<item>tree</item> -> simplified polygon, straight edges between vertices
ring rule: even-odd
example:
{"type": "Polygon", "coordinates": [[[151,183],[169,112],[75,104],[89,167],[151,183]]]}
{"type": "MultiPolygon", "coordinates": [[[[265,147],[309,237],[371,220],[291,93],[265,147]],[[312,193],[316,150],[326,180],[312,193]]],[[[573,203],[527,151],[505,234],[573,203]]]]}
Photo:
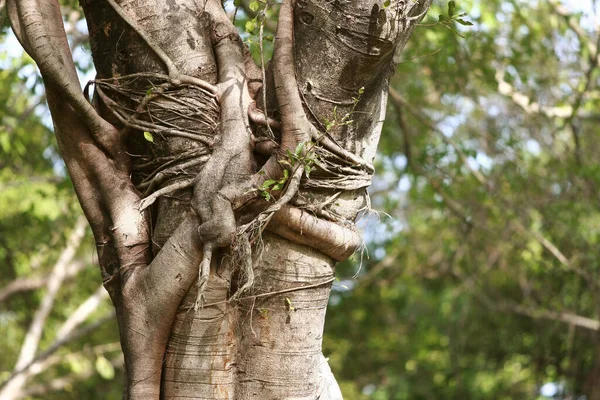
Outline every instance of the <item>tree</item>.
{"type": "MultiPolygon", "coordinates": [[[[145,399],[162,397],[217,398],[330,398],[326,363],[321,353],[322,329],[335,263],[349,257],[362,242],[353,225],[357,214],[370,206],[366,192],[373,170],[372,163],[384,118],[388,84],[398,54],[432,1],[285,1],[281,4],[272,61],[264,68],[257,68],[220,1],[80,1],[86,16],[97,77],[92,102],[81,93],[57,2],[45,0],[8,1],[7,10],[14,32],[41,70],[58,143],[81,205],[95,237],[103,283],[115,306],[126,365],[125,397],[145,399]]],[[[262,7],[255,1],[250,8],[262,7]]]]}

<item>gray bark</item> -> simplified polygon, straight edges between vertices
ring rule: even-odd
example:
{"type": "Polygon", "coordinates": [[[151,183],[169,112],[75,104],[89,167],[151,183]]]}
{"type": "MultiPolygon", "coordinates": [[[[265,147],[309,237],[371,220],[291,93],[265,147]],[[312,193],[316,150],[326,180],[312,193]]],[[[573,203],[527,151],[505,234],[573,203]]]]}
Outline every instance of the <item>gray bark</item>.
{"type": "Polygon", "coordinates": [[[256,399],[333,399],[342,398],[321,351],[325,314],[336,262],[347,258],[361,243],[353,223],[360,211],[368,207],[367,188],[385,111],[389,79],[394,69],[394,55],[400,50],[432,1],[413,1],[349,0],[345,1],[285,0],[281,6],[274,57],[264,74],[249,60],[240,38],[217,0],[80,0],[87,18],[94,61],[98,74],[92,108],[74,88],[78,85],[55,3],[50,0],[8,0],[8,11],[15,33],[42,70],[59,145],[96,239],[103,280],[117,311],[126,368],[125,398],[256,399]]]}

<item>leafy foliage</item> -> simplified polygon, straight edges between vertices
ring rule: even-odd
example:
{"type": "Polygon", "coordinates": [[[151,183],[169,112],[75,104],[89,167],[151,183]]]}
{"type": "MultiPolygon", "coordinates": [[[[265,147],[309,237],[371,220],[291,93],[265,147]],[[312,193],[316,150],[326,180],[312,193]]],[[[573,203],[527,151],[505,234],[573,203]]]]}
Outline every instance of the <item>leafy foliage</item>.
{"type": "MultiPolygon", "coordinates": [[[[598,231],[596,135],[598,68],[594,43],[598,34],[590,22],[590,15],[575,13],[573,1],[566,9],[557,2],[534,1],[464,1],[439,4],[428,15],[440,15],[433,24],[428,16],[409,43],[392,85],[398,96],[391,96],[388,116],[380,147],[379,178],[372,188],[373,207],[392,215],[367,228],[371,259],[365,260],[354,289],[333,294],[324,346],[348,399],[536,399],[544,382],[566,388],[554,398],[585,395],[589,399],[598,399],[598,365],[597,328],[599,299],[597,295],[598,261],[594,251],[598,231]],[[470,24],[446,25],[460,10],[467,10],[470,24]],[[589,319],[591,328],[576,324],[575,316],[589,319]]],[[[341,265],[338,276],[349,276],[357,269],[356,263],[341,265]]]]}

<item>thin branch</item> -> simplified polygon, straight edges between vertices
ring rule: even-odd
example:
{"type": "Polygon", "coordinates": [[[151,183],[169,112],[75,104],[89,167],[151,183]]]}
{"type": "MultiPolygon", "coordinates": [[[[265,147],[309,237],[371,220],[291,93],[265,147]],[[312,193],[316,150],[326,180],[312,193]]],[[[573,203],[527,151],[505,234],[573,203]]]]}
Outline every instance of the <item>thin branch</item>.
{"type": "Polygon", "coordinates": [[[118,352],[121,353],[121,347],[120,342],[114,342],[110,343],[105,343],[91,347],[86,346],[80,351],[73,352],[66,354],[56,354],[49,357],[34,364],[28,369],[27,373],[28,379],[50,369],[60,363],[66,361],[84,356],[101,355],[108,353],[118,352]]]}
{"type": "Polygon", "coordinates": [[[599,36],[596,44],[593,49],[595,52],[591,53],[589,59],[590,64],[583,78],[582,88],[577,95],[575,101],[573,102],[572,113],[566,120],[564,124],[570,126],[573,136],[575,151],[575,158],[578,166],[582,166],[581,149],[581,145],[579,135],[579,131],[575,122],[575,119],[583,103],[585,95],[591,90],[594,82],[593,77],[594,72],[599,65],[598,61],[598,52],[600,41],[600,36],[599,36]]]}
{"type": "Polygon", "coordinates": [[[38,0],[10,0],[9,5],[9,13],[14,32],[25,49],[36,62],[46,83],[60,89],[62,97],[77,113],[92,133],[100,146],[114,157],[120,145],[114,127],[98,115],[93,107],[85,98],[82,93],[64,28],[60,8],[56,2],[45,2],[45,6],[41,7],[38,0]],[[41,13],[43,7],[45,12],[41,13]]]}
{"type": "MultiPolygon", "coordinates": [[[[53,354],[63,346],[71,342],[86,336],[93,332],[100,327],[109,322],[115,320],[116,316],[115,312],[112,312],[107,315],[90,324],[75,331],[59,340],[56,340],[49,348],[38,355],[22,368],[13,372],[11,376],[4,381],[0,386],[0,388],[5,388],[2,393],[12,384],[10,383],[21,379],[26,381],[31,377],[36,375],[44,371],[45,361],[53,354]]],[[[16,391],[16,395],[22,390],[22,386],[16,391]]],[[[1,399],[9,399],[4,397],[1,399]]],[[[17,397],[9,397],[12,399],[17,397]]]]}
{"type": "MultiPolygon", "coordinates": [[[[600,284],[591,276],[583,270],[573,265],[561,251],[548,239],[541,234],[525,227],[520,221],[516,221],[516,226],[521,232],[532,237],[536,240],[558,260],[560,264],[579,276],[583,278],[590,284],[596,287],[600,287],[600,284]]],[[[412,114],[421,122],[432,129],[438,132],[445,137],[425,115],[415,108],[411,106],[394,90],[390,89],[390,97],[393,103],[407,107],[412,114]]],[[[449,206],[450,210],[460,215],[465,215],[460,213],[461,208],[456,208],[457,204],[449,200],[440,189],[439,184],[435,181],[430,180],[430,184],[449,206]]],[[[490,186],[486,178],[478,171],[468,168],[475,175],[477,179],[488,192],[490,192],[490,186]]],[[[457,151],[460,151],[453,142],[448,139],[450,144],[454,146],[457,151]]],[[[507,203],[500,196],[494,195],[502,202],[507,203]]],[[[463,159],[464,164],[468,167],[468,163],[463,159]]]]}
{"type": "MultiPolygon", "coordinates": [[[[28,277],[14,280],[0,290],[0,303],[5,301],[17,293],[39,289],[45,286],[48,281],[48,276],[38,276],[36,277],[28,277]]],[[[65,280],[75,277],[87,264],[87,262],[82,260],[77,260],[72,262],[66,267],[65,280]]]]}
{"type": "Polygon", "coordinates": [[[553,10],[555,12],[564,18],[571,29],[577,36],[579,40],[582,45],[587,47],[591,55],[595,55],[594,59],[596,63],[600,66],[600,58],[598,52],[598,44],[590,40],[587,33],[581,26],[578,21],[569,10],[567,7],[561,4],[556,0],[550,0],[549,3],[553,10]]]}
{"type": "Polygon", "coordinates": [[[540,244],[551,254],[553,255],[556,260],[568,270],[585,279],[587,283],[597,288],[600,288],[600,283],[592,276],[585,271],[575,266],[561,251],[561,250],[548,239],[539,232],[526,228],[517,220],[517,229],[526,234],[534,238],[540,244]]]}
{"type": "MultiPolygon", "coordinates": [[[[18,360],[13,371],[19,371],[32,362],[38,347],[44,325],[46,320],[52,309],[57,294],[66,276],[67,267],[72,261],[78,248],[82,242],[87,224],[85,218],[79,217],[76,223],[75,227],[68,240],[67,246],[63,251],[54,267],[52,272],[48,279],[47,286],[47,291],[35,315],[23,342],[18,360]]],[[[26,382],[25,376],[18,376],[5,386],[0,394],[0,398],[9,400],[14,398],[26,382]]]]}
{"type": "Polygon", "coordinates": [[[468,162],[468,158],[460,148],[454,141],[454,140],[446,136],[424,113],[413,106],[408,102],[396,91],[391,87],[389,93],[393,103],[400,105],[405,108],[420,122],[434,132],[438,134],[441,139],[447,144],[451,146],[457,153],[463,164],[481,184],[487,187],[487,181],[481,172],[473,168],[468,162]]]}
{"type": "MultiPolygon", "coordinates": [[[[250,0],[242,0],[239,5],[247,16],[252,19],[257,17],[259,13],[256,12],[250,9],[250,0]]],[[[266,14],[264,20],[263,18],[265,28],[272,33],[275,33],[277,29],[277,23],[274,21],[266,17],[266,14]]]]}
{"type": "MultiPolygon", "coordinates": [[[[34,385],[19,393],[19,398],[35,396],[42,396],[51,392],[63,390],[89,378],[96,374],[96,370],[90,367],[85,369],[83,372],[69,375],[65,377],[57,378],[46,384],[34,385]]],[[[124,364],[123,355],[118,355],[109,361],[113,368],[118,369],[122,369],[124,364]]]]}
{"type": "Polygon", "coordinates": [[[133,18],[124,10],[122,6],[116,3],[115,0],[106,0],[113,9],[140,37],[146,44],[161,60],[166,66],[170,80],[176,83],[181,82],[195,84],[213,93],[217,93],[217,88],[211,84],[198,78],[181,74],[170,57],[166,53],[147,33],[138,26],[137,21],[133,18]]]}
{"type": "MultiPolygon", "coordinates": [[[[536,319],[545,319],[562,322],[583,328],[595,331],[600,331],[600,321],[587,317],[578,315],[574,313],[566,311],[553,311],[535,307],[526,306],[509,301],[496,300],[490,297],[488,293],[476,289],[475,285],[475,281],[471,279],[465,282],[465,287],[489,309],[505,312],[511,312],[536,319]]],[[[458,278],[463,279],[463,275],[454,270],[453,273],[458,278]]]]}
{"type": "Polygon", "coordinates": [[[101,286],[77,308],[62,325],[57,333],[55,341],[60,341],[67,337],[93,313],[99,307],[101,303],[109,297],[107,292],[103,285],[99,285],[101,286]]]}
{"type": "Polygon", "coordinates": [[[558,107],[554,107],[544,106],[534,101],[529,97],[524,94],[519,92],[510,84],[504,80],[504,70],[498,68],[495,75],[499,93],[512,99],[514,103],[524,110],[528,114],[540,114],[550,118],[563,118],[565,119],[575,115],[579,118],[586,119],[596,119],[600,117],[600,114],[580,109],[574,114],[575,108],[570,105],[566,105],[558,107]]]}
{"type": "MultiPolygon", "coordinates": [[[[520,314],[529,316],[533,318],[541,318],[557,320],[593,330],[600,330],[600,323],[596,320],[581,316],[568,312],[557,312],[548,310],[529,308],[519,305],[507,305],[507,302],[504,307],[520,314]]],[[[527,228],[520,221],[516,220],[516,228],[524,234],[532,237],[542,245],[562,265],[570,271],[585,279],[589,284],[596,287],[600,287],[596,280],[589,274],[576,266],[562,253],[558,247],[540,233],[527,228]]],[[[414,116],[427,126],[437,131],[437,128],[418,110],[411,106],[401,98],[399,94],[392,89],[390,92],[392,101],[398,106],[402,105],[408,108],[414,116]]],[[[479,174],[477,179],[488,192],[490,191],[490,186],[484,176],[479,174]]],[[[438,194],[442,197],[442,192],[432,185],[438,194]]],[[[495,302],[484,301],[490,307],[495,302]]],[[[452,211],[452,203],[448,203],[452,211]]],[[[505,202],[500,197],[498,201],[505,202]]],[[[471,290],[475,292],[473,284],[471,290]]]]}
{"type": "Polygon", "coordinates": [[[503,311],[511,311],[521,315],[527,316],[536,319],[546,319],[563,322],[576,326],[595,331],[600,331],[600,321],[590,318],[582,316],[569,312],[557,312],[538,308],[528,307],[516,304],[511,304],[507,303],[505,304],[500,304],[497,308],[503,311]]]}
{"type": "MultiPolygon", "coordinates": [[[[418,163],[412,162],[410,138],[410,132],[404,118],[403,108],[412,107],[408,110],[415,116],[425,125],[434,131],[439,133],[448,143],[449,139],[432,123],[418,110],[411,106],[403,99],[399,93],[392,88],[389,89],[390,99],[398,114],[398,122],[404,138],[405,152],[408,167],[414,169],[415,173],[426,178],[430,185],[439,196],[443,199],[444,203],[448,206],[449,210],[466,223],[471,224],[470,219],[462,206],[447,195],[440,182],[429,175],[418,163]]],[[[478,179],[481,183],[486,179],[478,172],[469,167],[465,157],[461,150],[452,142],[450,142],[458,152],[462,155],[461,159],[464,164],[468,166],[470,171],[477,174],[478,179]]]]}

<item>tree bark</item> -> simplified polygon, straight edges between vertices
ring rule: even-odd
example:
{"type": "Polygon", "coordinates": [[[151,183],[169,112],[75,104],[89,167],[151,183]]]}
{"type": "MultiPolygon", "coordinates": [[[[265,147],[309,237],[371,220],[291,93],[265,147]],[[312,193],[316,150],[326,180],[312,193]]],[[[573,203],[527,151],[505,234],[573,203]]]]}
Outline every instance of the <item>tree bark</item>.
{"type": "Polygon", "coordinates": [[[51,0],[8,0],[8,11],[15,34],[41,68],[60,148],[85,213],[96,238],[103,281],[116,308],[126,366],[126,399],[180,398],[201,399],[340,399],[321,351],[324,319],[336,262],[347,258],[361,244],[354,222],[359,212],[370,207],[366,190],[373,172],[373,161],[385,113],[389,78],[394,70],[394,59],[428,8],[432,0],[411,1],[353,0],[344,1],[284,0],[280,7],[274,57],[263,73],[253,62],[218,0],[80,0],[88,22],[93,58],[98,73],[92,105],[76,89],[78,83],[56,3],[51,0]]]}

